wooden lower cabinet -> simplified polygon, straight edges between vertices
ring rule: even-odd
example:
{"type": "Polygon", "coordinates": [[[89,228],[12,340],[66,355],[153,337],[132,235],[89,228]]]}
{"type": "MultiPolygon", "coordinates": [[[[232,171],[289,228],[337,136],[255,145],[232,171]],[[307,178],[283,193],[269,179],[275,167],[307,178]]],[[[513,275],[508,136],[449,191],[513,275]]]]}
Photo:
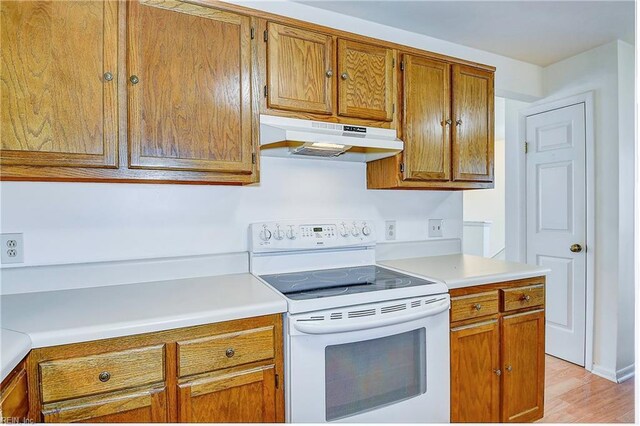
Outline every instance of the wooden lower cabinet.
{"type": "Polygon", "coordinates": [[[42,414],[43,422],[48,423],[160,423],[168,421],[167,393],[165,386],[154,387],[154,388],[112,393],[108,394],[45,405],[42,414]]]}
{"type": "Polygon", "coordinates": [[[500,368],[500,342],[499,323],[497,319],[493,319],[475,324],[451,328],[451,417],[452,421],[481,423],[498,422],[500,418],[500,377],[497,373],[500,368]]]}
{"type": "Polygon", "coordinates": [[[451,422],[487,423],[492,422],[530,422],[540,419],[544,413],[545,338],[544,277],[527,279],[451,290],[451,328],[450,339],[451,373],[451,422]]]}
{"type": "Polygon", "coordinates": [[[180,422],[209,423],[274,423],[276,419],[276,391],[275,368],[273,364],[267,366],[214,375],[188,380],[178,386],[179,391],[178,404],[178,417],[180,422]]]}
{"type": "Polygon", "coordinates": [[[5,379],[0,386],[0,421],[3,423],[10,423],[25,422],[29,417],[29,408],[28,385],[26,365],[26,361],[22,361],[5,379]]]}
{"type": "Polygon", "coordinates": [[[153,333],[38,349],[31,351],[28,362],[30,410],[36,422],[57,423],[88,422],[92,423],[221,422],[247,423],[252,422],[272,423],[284,421],[284,394],[279,382],[283,369],[282,319],[279,314],[258,317],[153,333]]]}
{"type": "Polygon", "coordinates": [[[504,367],[502,419],[506,422],[525,422],[538,419],[543,416],[544,393],[544,358],[545,324],[544,309],[506,316],[502,318],[502,355],[504,367]]]}

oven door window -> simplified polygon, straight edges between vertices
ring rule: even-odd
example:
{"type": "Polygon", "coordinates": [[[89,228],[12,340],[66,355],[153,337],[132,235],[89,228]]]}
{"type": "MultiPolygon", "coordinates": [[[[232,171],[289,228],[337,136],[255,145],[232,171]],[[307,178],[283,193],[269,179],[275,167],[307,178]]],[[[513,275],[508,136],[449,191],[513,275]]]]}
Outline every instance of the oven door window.
{"type": "Polygon", "coordinates": [[[372,410],[423,394],[426,390],[426,355],[425,328],[381,338],[337,345],[327,346],[325,350],[325,374],[326,420],[331,421],[372,410]]]}

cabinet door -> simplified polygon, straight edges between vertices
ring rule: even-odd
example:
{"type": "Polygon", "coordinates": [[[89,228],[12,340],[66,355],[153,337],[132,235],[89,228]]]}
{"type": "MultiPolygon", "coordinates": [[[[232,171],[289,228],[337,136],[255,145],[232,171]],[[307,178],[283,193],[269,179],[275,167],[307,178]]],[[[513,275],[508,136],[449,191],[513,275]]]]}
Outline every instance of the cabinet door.
{"type": "Polygon", "coordinates": [[[390,49],[348,40],[340,39],[338,43],[338,89],[339,95],[338,108],[338,114],[343,116],[384,121],[392,121],[394,88],[393,75],[393,62],[394,52],[390,49]]]}
{"type": "Polygon", "coordinates": [[[137,168],[250,173],[252,169],[252,114],[250,94],[250,18],[232,13],[173,0],[155,1],[136,0],[129,2],[128,70],[130,167],[137,168]]]}
{"type": "Polygon", "coordinates": [[[331,36],[268,22],[267,69],[269,90],[268,97],[268,107],[273,108],[314,113],[331,114],[333,110],[333,104],[332,100],[335,92],[334,62],[334,42],[331,36]]]}
{"type": "Polygon", "coordinates": [[[503,317],[502,330],[502,341],[504,381],[503,385],[502,422],[529,422],[541,418],[543,414],[544,405],[544,376],[545,372],[544,359],[544,335],[545,329],[544,310],[529,312],[503,317]]]}
{"type": "Polygon", "coordinates": [[[119,392],[57,403],[48,404],[43,407],[43,422],[48,423],[160,423],[168,421],[167,412],[167,396],[165,387],[159,387],[146,390],[119,392]]]}
{"type": "Polygon", "coordinates": [[[450,66],[446,63],[410,55],[404,55],[403,60],[404,67],[403,76],[403,135],[404,145],[404,179],[413,180],[450,180],[450,124],[446,121],[450,119],[450,66]]]}
{"type": "Polygon", "coordinates": [[[179,389],[178,404],[178,417],[180,422],[209,423],[276,423],[276,394],[274,365],[239,371],[230,373],[193,379],[178,385],[179,389]]]}
{"type": "Polygon", "coordinates": [[[3,165],[91,167],[117,167],[117,65],[118,3],[114,1],[40,1],[0,1],[0,38],[2,62],[0,69],[1,112],[0,135],[0,160],[3,165]]]}
{"type": "Polygon", "coordinates": [[[500,396],[499,331],[499,325],[497,320],[490,320],[484,322],[453,328],[451,334],[451,422],[470,422],[477,423],[498,422],[500,413],[500,396]]]}
{"type": "Polygon", "coordinates": [[[493,73],[467,66],[459,65],[453,65],[453,76],[452,80],[453,88],[453,160],[452,164],[454,181],[469,181],[492,182],[494,177],[494,88],[493,73]]]}
{"type": "Polygon", "coordinates": [[[29,414],[29,407],[28,388],[27,373],[25,367],[25,360],[21,364],[12,371],[2,384],[0,391],[0,420],[4,423],[10,423],[27,422],[29,414]]]}

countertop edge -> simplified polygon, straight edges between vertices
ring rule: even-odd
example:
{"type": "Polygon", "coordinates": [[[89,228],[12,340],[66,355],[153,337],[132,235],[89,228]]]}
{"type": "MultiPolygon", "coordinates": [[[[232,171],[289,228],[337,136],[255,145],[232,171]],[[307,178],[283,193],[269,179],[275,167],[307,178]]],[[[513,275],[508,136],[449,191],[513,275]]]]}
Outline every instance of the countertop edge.
{"type": "Polygon", "coordinates": [[[29,335],[10,329],[3,329],[3,333],[8,332],[11,334],[15,334],[16,341],[9,342],[11,348],[8,352],[3,343],[2,354],[11,353],[11,355],[8,359],[2,358],[2,364],[0,367],[0,381],[4,381],[17,365],[28,355],[32,348],[32,343],[29,335]],[[25,338],[21,338],[22,335],[25,338]]]}
{"type": "Polygon", "coordinates": [[[549,269],[539,269],[541,270],[513,273],[505,273],[472,277],[456,280],[443,280],[449,289],[453,289],[490,284],[537,277],[541,276],[545,276],[551,272],[549,269]]]}

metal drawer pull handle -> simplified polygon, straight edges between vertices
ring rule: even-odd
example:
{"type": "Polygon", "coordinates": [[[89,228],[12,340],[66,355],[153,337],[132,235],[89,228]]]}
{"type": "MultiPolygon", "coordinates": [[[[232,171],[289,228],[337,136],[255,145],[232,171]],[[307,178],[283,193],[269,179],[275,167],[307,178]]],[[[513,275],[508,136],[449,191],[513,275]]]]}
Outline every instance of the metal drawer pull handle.
{"type": "Polygon", "coordinates": [[[529,302],[531,298],[530,295],[521,295],[523,296],[519,299],[526,302],[529,302]]]}
{"type": "Polygon", "coordinates": [[[105,372],[100,373],[98,378],[101,382],[105,382],[109,381],[110,377],[111,377],[110,373],[105,371],[105,372]]]}
{"type": "Polygon", "coordinates": [[[225,353],[228,358],[230,358],[234,356],[235,354],[235,352],[233,348],[228,348],[225,353]]]}
{"type": "Polygon", "coordinates": [[[482,307],[482,305],[478,303],[476,303],[473,307],[475,310],[480,311],[482,307]]]}
{"type": "Polygon", "coordinates": [[[138,76],[134,75],[133,74],[130,78],[130,82],[135,85],[135,84],[139,83],[139,79],[138,76]]]}
{"type": "Polygon", "coordinates": [[[501,376],[502,373],[500,369],[496,369],[498,370],[494,370],[494,372],[497,376],[501,376]]]}
{"type": "Polygon", "coordinates": [[[105,81],[112,81],[113,79],[113,74],[110,72],[105,72],[103,77],[105,81]]]}
{"type": "Polygon", "coordinates": [[[509,372],[513,371],[512,370],[512,366],[511,365],[507,365],[506,367],[506,371],[509,372]]]}

